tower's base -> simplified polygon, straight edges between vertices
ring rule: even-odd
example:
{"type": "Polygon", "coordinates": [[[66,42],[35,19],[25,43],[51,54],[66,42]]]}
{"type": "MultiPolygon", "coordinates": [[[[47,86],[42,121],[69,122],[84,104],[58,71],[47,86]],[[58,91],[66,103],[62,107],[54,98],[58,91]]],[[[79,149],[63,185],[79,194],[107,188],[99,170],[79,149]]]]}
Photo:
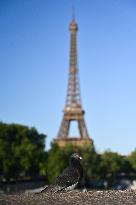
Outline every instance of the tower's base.
{"type": "Polygon", "coordinates": [[[55,143],[60,147],[65,147],[67,145],[77,146],[82,147],[87,147],[93,145],[93,141],[92,140],[88,138],[84,139],[80,138],[65,138],[61,139],[63,138],[59,139],[57,138],[56,140],[55,138],[53,142],[55,143]]]}

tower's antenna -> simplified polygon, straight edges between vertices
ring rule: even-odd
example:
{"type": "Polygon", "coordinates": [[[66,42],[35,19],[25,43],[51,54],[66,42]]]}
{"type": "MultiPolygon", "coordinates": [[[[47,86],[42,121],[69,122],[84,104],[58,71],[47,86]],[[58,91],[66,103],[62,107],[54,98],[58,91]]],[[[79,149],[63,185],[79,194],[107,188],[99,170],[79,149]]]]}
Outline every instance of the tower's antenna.
{"type": "Polygon", "coordinates": [[[75,21],[75,8],[76,7],[72,6],[72,20],[75,21]]]}

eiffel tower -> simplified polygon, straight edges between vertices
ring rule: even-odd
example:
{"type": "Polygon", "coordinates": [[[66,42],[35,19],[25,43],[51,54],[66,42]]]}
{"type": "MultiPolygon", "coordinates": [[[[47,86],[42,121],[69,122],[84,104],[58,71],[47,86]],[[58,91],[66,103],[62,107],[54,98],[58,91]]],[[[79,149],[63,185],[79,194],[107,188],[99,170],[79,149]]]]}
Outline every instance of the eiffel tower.
{"type": "Polygon", "coordinates": [[[69,70],[68,83],[66,100],[65,107],[63,111],[63,117],[58,134],[54,141],[56,143],[61,147],[63,147],[67,144],[69,143],[76,146],[80,146],[89,145],[93,144],[93,140],[89,138],[89,136],[85,122],[84,117],[85,112],[82,107],[81,102],[80,91],[78,74],[77,57],[76,38],[76,34],[78,30],[78,28],[77,24],[74,19],[70,22],[69,28],[70,32],[70,57],[69,70]],[[78,125],[78,129],[80,134],[80,136],[76,137],[69,136],[70,126],[70,125],[72,121],[76,121],[78,125]]]}

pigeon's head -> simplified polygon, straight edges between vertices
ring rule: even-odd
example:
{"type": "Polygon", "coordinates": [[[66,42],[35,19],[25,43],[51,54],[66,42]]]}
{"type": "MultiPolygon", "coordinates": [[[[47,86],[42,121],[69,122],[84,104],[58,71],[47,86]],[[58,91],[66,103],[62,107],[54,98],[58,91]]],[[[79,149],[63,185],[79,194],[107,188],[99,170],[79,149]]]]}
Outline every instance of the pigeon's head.
{"type": "Polygon", "coordinates": [[[73,166],[79,165],[80,164],[80,160],[83,158],[81,157],[76,153],[73,153],[70,158],[70,164],[73,166]]]}

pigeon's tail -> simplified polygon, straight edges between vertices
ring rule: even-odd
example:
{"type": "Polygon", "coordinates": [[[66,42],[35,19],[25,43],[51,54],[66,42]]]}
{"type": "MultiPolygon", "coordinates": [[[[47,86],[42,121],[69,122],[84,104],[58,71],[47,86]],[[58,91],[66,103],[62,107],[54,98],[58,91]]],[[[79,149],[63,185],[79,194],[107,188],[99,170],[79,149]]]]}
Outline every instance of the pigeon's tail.
{"type": "Polygon", "coordinates": [[[42,190],[41,191],[40,193],[55,193],[64,189],[58,185],[50,185],[46,187],[42,190]]]}

